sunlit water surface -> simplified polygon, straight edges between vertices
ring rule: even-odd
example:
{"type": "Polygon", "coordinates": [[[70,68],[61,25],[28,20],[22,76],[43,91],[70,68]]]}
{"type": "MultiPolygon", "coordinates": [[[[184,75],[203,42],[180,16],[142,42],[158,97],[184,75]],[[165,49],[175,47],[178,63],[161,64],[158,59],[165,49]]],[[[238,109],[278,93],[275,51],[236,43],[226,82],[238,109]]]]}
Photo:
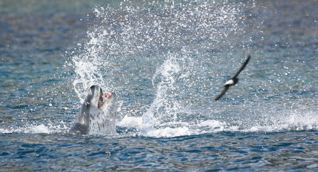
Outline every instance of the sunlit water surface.
{"type": "Polygon", "coordinates": [[[318,131],[317,103],[318,95],[317,85],[318,67],[318,3],[314,1],[186,1],[90,2],[72,0],[54,2],[29,0],[24,2],[4,0],[0,5],[0,165],[1,171],[64,171],[146,170],[189,171],[222,170],[315,170],[318,166],[318,131]],[[81,136],[67,133],[79,113],[81,104],[87,94],[87,88],[93,84],[98,84],[106,90],[115,92],[117,96],[117,104],[114,133],[103,130],[81,136]],[[223,83],[235,73],[249,53],[252,58],[246,69],[241,73],[239,84],[231,89],[220,101],[215,102],[214,97],[221,91],[223,83]]]}

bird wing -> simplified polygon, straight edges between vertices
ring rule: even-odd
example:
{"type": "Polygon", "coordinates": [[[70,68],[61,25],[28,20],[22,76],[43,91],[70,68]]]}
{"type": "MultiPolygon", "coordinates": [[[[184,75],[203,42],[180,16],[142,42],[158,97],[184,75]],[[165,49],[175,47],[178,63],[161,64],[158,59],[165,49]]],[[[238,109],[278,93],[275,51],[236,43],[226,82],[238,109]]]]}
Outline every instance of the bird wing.
{"type": "Polygon", "coordinates": [[[233,77],[233,78],[237,78],[238,76],[241,72],[242,71],[243,71],[246,66],[249,62],[251,57],[249,54],[247,58],[240,68],[233,77]]]}
{"type": "Polygon", "coordinates": [[[218,100],[226,93],[230,86],[224,86],[223,90],[222,91],[215,99],[216,102],[218,100]]]}

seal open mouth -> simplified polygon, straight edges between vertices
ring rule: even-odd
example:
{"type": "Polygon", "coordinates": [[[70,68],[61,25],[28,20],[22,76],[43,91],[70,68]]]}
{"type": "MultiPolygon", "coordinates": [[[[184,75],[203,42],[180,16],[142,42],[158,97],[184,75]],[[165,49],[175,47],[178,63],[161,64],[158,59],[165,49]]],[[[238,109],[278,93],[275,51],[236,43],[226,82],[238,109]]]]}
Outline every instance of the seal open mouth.
{"type": "Polygon", "coordinates": [[[104,109],[105,106],[111,103],[113,97],[113,93],[111,92],[107,92],[103,93],[101,90],[101,92],[98,103],[98,108],[100,109],[104,109]]]}

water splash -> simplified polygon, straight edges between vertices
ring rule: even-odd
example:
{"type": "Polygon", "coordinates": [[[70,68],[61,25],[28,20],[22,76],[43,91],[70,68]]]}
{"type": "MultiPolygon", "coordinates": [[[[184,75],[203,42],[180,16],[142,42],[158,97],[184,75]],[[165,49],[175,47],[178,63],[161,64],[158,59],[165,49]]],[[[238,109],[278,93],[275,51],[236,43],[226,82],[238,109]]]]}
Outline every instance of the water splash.
{"type": "MultiPolygon", "coordinates": [[[[245,30],[240,28],[238,18],[241,14],[241,10],[245,5],[241,3],[217,2],[207,3],[209,2],[195,3],[191,2],[179,3],[167,2],[163,3],[145,2],[137,5],[124,1],[118,8],[108,7],[95,8],[94,15],[96,22],[87,32],[87,41],[79,45],[77,52],[73,55],[72,60],[76,76],[73,83],[76,92],[81,100],[86,96],[82,93],[92,84],[98,84],[108,89],[122,89],[123,81],[117,78],[125,76],[126,80],[131,78],[131,70],[138,65],[142,57],[142,61],[147,61],[151,63],[158,63],[156,58],[164,60],[167,52],[179,52],[183,49],[192,49],[195,53],[200,52],[205,53],[208,51],[226,47],[234,47],[234,39],[240,39],[244,34],[245,30]],[[127,72],[122,70],[127,68],[127,72]],[[118,79],[118,83],[113,82],[118,79]]],[[[132,71],[137,75],[135,71],[132,71]]]]}
{"type": "MultiPolygon", "coordinates": [[[[256,84],[243,79],[237,87],[231,91],[231,97],[220,103],[211,102],[218,91],[218,87],[241,61],[244,51],[250,51],[255,47],[254,40],[262,37],[263,32],[261,28],[263,22],[249,12],[258,7],[254,1],[249,2],[209,1],[192,2],[186,1],[178,3],[174,1],[164,2],[158,2],[142,1],[135,4],[131,2],[124,1],[117,7],[108,6],[95,9],[94,16],[95,22],[87,32],[87,39],[79,46],[79,50],[73,57],[73,65],[76,76],[73,83],[74,88],[80,99],[85,97],[85,90],[92,84],[97,84],[108,90],[115,91],[123,102],[123,107],[118,114],[125,118],[116,125],[127,127],[132,127],[138,129],[137,133],[146,136],[173,136],[223,131],[265,131],[292,126],[315,128],[315,122],[311,124],[305,121],[298,124],[296,120],[285,123],[278,122],[293,116],[296,103],[291,103],[291,109],[287,104],[281,103],[283,99],[276,100],[271,97],[274,92],[268,89],[269,95],[264,98],[265,88],[273,85],[273,83],[266,83],[262,80],[256,84]]],[[[249,74],[249,71],[258,71],[251,64],[244,74],[255,80],[265,74],[249,74]]],[[[279,82],[282,76],[272,75],[271,81],[279,82]]],[[[253,59],[257,66],[262,59],[257,57],[253,59]]],[[[295,114],[303,114],[302,111],[295,114]]]]}
{"type": "Polygon", "coordinates": [[[209,80],[207,73],[211,70],[206,65],[214,64],[216,58],[211,58],[211,52],[227,47],[229,51],[246,40],[247,43],[249,39],[242,39],[247,34],[241,18],[244,13],[245,4],[241,3],[221,2],[216,1],[188,2],[176,3],[172,1],[163,3],[143,2],[138,5],[124,1],[116,8],[108,6],[95,9],[94,14],[96,22],[87,32],[88,40],[79,46],[80,52],[72,57],[76,77],[73,83],[76,92],[81,100],[85,97],[84,90],[92,84],[97,84],[108,90],[115,90],[123,95],[132,94],[139,94],[138,89],[145,90],[146,94],[152,94],[154,99],[135,100],[137,102],[123,102],[128,108],[123,108],[121,112],[122,116],[129,114],[133,116],[138,114],[142,116],[142,126],[138,129],[148,132],[147,128],[164,130],[168,127],[172,129],[180,126],[185,132],[190,120],[199,120],[191,110],[201,103],[193,99],[202,99],[198,92],[204,95],[209,94],[209,85],[205,83],[201,86],[204,80],[209,80]],[[151,81],[152,85],[147,84],[146,80],[151,81]]]}
{"type": "Polygon", "coordinates": [[[158,125],[177,120],[177,113],[182,110],[182,106],[175,97],[179,94],[176,84],[176,78],[179,74],[181,69],[179,65],[175,56],[172,56],[164,62],[160,68],[156,72],[153,78],[152,82],[155,87],[154,80],[158,78],[159,82],[156,89],[156,96],[153,102],[150,107],[147,111],[143,116],[143,125],[147,126],[154,127],[158,125]]]}

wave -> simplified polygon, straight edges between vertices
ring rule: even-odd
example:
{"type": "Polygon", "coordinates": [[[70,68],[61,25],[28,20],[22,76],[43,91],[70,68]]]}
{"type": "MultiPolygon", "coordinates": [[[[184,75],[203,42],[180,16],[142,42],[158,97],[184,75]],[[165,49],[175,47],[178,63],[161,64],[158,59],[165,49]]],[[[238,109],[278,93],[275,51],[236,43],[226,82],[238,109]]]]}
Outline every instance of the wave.
{"type": "Polygon", "coordinates": [[[171,137],[184,136],[205,134],[209,133],[230,132],[272,132],[293,131],[318,130],[318,118],[315,112],[307,112],[309,113],[294,114],[290,114],[284,117],[281,117],[277,119],[273,118],[266,123],[261,125],[257,124],[251,126],[239,125],[232,125],[231,123],[224,121],[210,120],[191,122],[176,123],[164,124],[170,126],[165,126],[154,128],[143,125],[142,117],[125,117],[117,126],[128,128],[135,128],[136,130],[135,135],[160,138],[163,137],[171,137]]]}
{"type": "Polygon", "coordinates": [[[60,133],[64,133],[69,130],[69,127],[63,122],[59,123],[58,125],[50,123],[48,124],[30,125],[26,125],[25,127],[18,127],[4,128],[0,128],[0,133],[6,134],[13,133],[23,133],[42,134],[47,134],[60,133]]]}
{"type": "MultiPolygon", "coordinates": [[[[172,137],[196,135],[211,133],[230,132],[257,132],[266,133],[271,132],[294,131],[318,130],[318,118],[316,112],[309,111],[309,112],[298,113],[292,112],[280,117],[271,117],[261,124],[256,123],[253,125],[248,125],[236,123],[234,124],[227,121],[215,120],[211,119],[207,120],[201,120],[182,122],[176,122],[162,123],[154,127],[144,124],[143,118],[141,117],[126,116],[116,124],[117,128],[119,127],[122,131],[112,136],[106,135],[112,137],[139,136],[160,138],[165,137],[172,137]]],[[[26,125],[25,127],[9,128],[0,128],[0,133],[4,134],[17,133],[46,134],[54,134],[58,133],[67,134],[70,128],[67,123],[62,121],[61,123],[57,125],[52,123],[35,125],[26,125]]],[[[93,133],[92,135],[106,136],[105,133],[93,133]]]]}

